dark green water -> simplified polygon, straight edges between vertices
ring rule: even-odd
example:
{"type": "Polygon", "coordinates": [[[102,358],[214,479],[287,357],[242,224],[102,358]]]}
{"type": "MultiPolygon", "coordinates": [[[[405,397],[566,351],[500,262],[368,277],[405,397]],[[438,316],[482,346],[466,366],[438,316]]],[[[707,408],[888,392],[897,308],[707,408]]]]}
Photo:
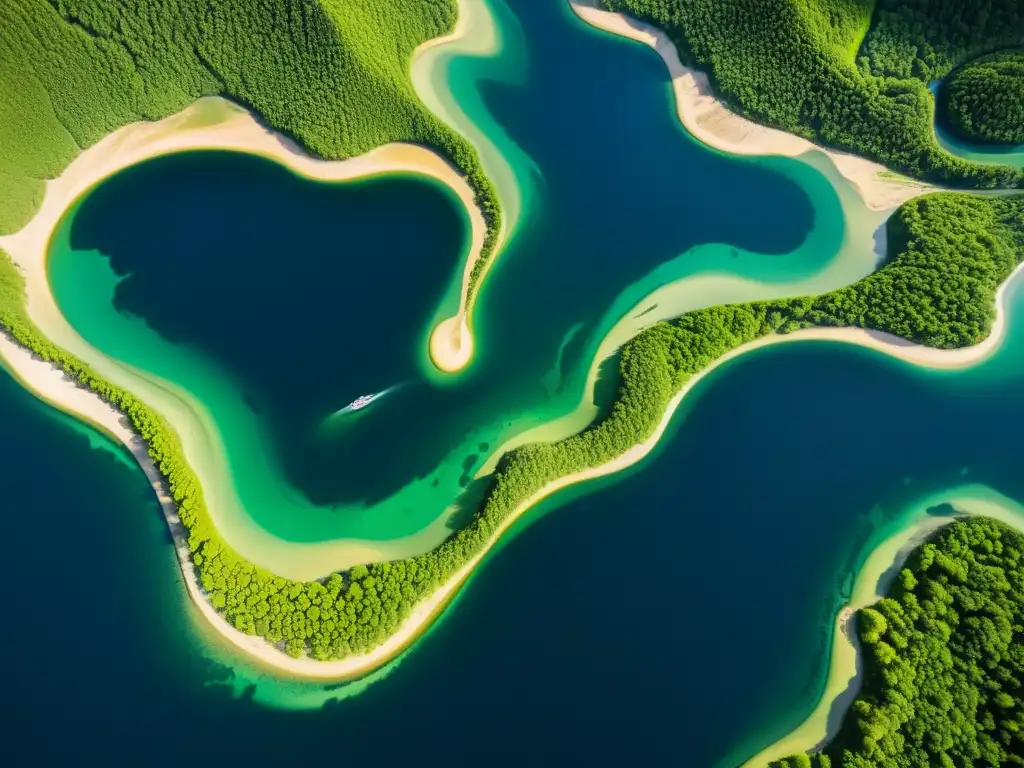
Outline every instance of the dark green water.
{"type": "Polygon", "coordinates": [[[58,303],[75,330],[106,354],[173,383],[202,402],[219,429],[244,511],[257,525],[284,540],[308,542],[350,536],[379,540],[411,535],[442,515],[494,448],[509,436],[577,406],[595,350],[618,316],[607,312],[617,300],[628,308],[658,284],[643,281],[655,268],[676,260],[664,280],[702,273],[743,275],[771,285],[813,276],[833,259],[845,240],[839,198],[826,178],[803,162],[778,159],[736,159],[712,152],[692,140],[677,123],[663,64],[653,52],[584,27],[561,2],[512,4],[523,37],[527,76],[514,88],[477,75],[475,59],[454,62],[452,81],[477,89],[485,107],[539,170],[527,215],[481,291],[475,325],[477,356],[468,374],[440,383],[422,370],[429,318],[463,257],[465,223],[446,194],[429,184],[401,179],[343,186],[305,182],[259,158],[207,152],[172,156],[133,167],[98,187],[65,221],[52,249],[49,272],[58,303]],[[398,386],[370,408],[324,429],[323,420],[358,395],[398,386]],[[695,245],[723,245],[688,253],[695,245]]]}

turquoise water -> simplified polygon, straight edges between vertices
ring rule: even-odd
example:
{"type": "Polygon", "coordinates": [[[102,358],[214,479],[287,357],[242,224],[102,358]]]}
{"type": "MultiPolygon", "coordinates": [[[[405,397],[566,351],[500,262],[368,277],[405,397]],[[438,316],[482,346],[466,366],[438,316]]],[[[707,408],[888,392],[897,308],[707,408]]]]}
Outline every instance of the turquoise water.
{"type": "MultiPolygon", "coordinates": [[[[477,355],[468,373],[444,382],[423,368],[423,343],[436,307],[464,257],[466,224],[450,197],[433,184],[403,178],[344,185],[317,184],[293,176],[262,158],[209,152],[176,155],[138,165],[99,185],[64,221],[50,251],[49,274],[58,304],[74,328],[98,350],[201,402],[222,441],[232,484],[250,523],[286,542],[315,542],[346,537],[381,540],[413,535],[438,522],[416,551],[432,547],[449,532],[444,521],[492,450],[517,433],[573,410],[585,395],[587,376],[599,344],[618,319],[657,286],[692,275],[741,276],[752,282],[736,290],[692,299],[693,306],[749,297],[750,287],[769,296],[810,290],[792,285],[819,275],[847,243],[842,198],[823,171],[822,159],[736,159],[705,149],[678,126],[663,64],[653,52],[590,29],[560,3],[527,3],[512,6],[522,39],[510,67],[527,69],[515,86],[492,74],[500,62],[464,58],[450,63],[452,82],[477,91],[477,101],[528,159],[529,209],[479,294],[475,323],[477,355]],[[387,395],[359,413],[327,419],[359,394],[387,390],[387,395]]],[[[870,270],[875,262],[870,233],[866,238],[844,283],[870,270]]],[[[275,555],[237,547],[272,568],[275,555]]]]}
{"type": "MultiPolygon", "coordinates": [[[[1018,145],[1004,145],[976,143],[967,141],[953,135],[936,119],[934,126],[936,137],[940,146],[950,153],[971,161],[989,164],[1000,164],[1018,168],[1024,168],[1024,144],[1018,145]]],[[[933,95],[937,98],[938,91],[941,86],[941,81],[934,81],[928,85],[933,95]]]]}

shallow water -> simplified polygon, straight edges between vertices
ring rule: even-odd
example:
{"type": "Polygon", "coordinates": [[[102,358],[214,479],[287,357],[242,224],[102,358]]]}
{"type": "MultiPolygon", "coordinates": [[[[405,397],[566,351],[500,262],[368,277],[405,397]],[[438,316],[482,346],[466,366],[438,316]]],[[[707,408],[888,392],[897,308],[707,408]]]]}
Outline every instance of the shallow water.
{"type": "Polygon", "coordinates": [[[427,182],[395,178],[342,186],[309,182],[257,157],[209,152],[176,155],[140,164],[101,184],[66,217],[51,247],[49,273],[58,305],[76,330],[98,350],[199,403],[226,455],[224,474],[205,483],[229,486],[238,501],[221,496],[213,506],[227,538],[245,554],[285,574],[312,576],[352,563],[325,560],[308,573],[268,545],[231,537],[252,526],[280,541],[309,545],[342,538],[386,541],[410,536],[408,555],[439,543],[461,494],[497,447],[522,431],[574,410],[584,397],[598,345],[626,312],[657,287],[694,276],[714,276],[719,285],[690,291],[672,305],[672,314],[719,301],[808,292],[844,284],[869,271],[876,261],[871,229],[850,236],[848,221],[869,216],[820,153],[804,160],[731,158],[694,142],[678,124],[663,64],[651,50],[590,29],[559,3],[515,3],[512,8],[518,43],[505,49],[518,83],[511,86],[494,73],[503,60],[453,59],[446,67],[455,91],[476,90],[475,102],[531,162],[518,164],[525,208],[515,233],[480,291],[475,319],[477,355],[468,373],[445,380],[424,369],[424,339],[464,255],[466,225],[448,194],[427,182]],[[324,422],[358,395],[397,387],[369,408],[324,422]]]}

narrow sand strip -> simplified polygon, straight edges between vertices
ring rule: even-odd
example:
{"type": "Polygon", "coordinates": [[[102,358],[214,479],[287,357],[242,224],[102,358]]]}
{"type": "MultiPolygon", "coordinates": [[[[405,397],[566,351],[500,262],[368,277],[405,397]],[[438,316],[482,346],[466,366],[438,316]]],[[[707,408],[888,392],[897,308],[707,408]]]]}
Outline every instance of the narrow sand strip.
{"type": "MultiPolygon", "coordinates": [[[[461,284],[459,305],[455,315],[445,319],[436,325],[430,335],[428,351],[431,360],[438,369],[447,373],[457,372],[468,364],[472,356],[473,347],[471,333],[468,326],[469,308],[469,286],[471,274],[476,261],[479,257],[483,239],[478,246],[475,242],[471,253],[465,264],[461,284]]],[[[446,45],[461,39],[466,35],[469,24],[469,15],[463,12],[462,0],[459,0],[459,10],[455,27],[446,35],[422,42],[413,52],[410,67],[415,67],[418,59],[426,52],[437,47],[446,45]]],[[[480,213],[474,204],[473,209],[480,213]]]]}
{"type": "Polygon", "coordinates": [[[851,154],[818,146],[805,139],[783,131],[758,124],[731,111],[714,93],[706,74],[682,64],[675,46],[664,31],[623,14],[606,11],[600,8],[598,0],[570,0],[571,7],[582,20],[600,29],[632,39],[650,46],[661,56],[670,73],[680,121],[693,136],[710,147],[738,155],[778,155],[795,157],[811,150],[820,150],[828,155],[842,175],[854,184],[869,207],[876,210],[892,209],[934,187],[908,179],[905,184],[878,176],[887,170],[884,166],[851,154]]]}
{"type": "MultiPolygon", "coordinates": [[[[430,70],[433,63],[427,54],[441,47],[448,47],[457,42],[459,54],[483,57],[496,54],[501,48],[500,34],[486,4],[469,0],[457,0],[457,24],[449,34],[423,42],[413,52],[411,63],[412,82],[422,102],[453,130],[457,129],[456,122],[443,108],[441,102],[431,90],[431,77],[422,74],[430,70]]],[[[428,350],[432,362],[441,372],[452,373],[461,370],[471,361],[474,349],[471,325],[472,301],[469,293],[472,274],[481,253],[481,247],[475,247],[465,264],[459,296],[459,304],[455,314],[436,323],[429,337],[428,350]]],[[[501,199],[504,216],[492,252],[478,277],[479,286],[503,245],[521,204],[516,193],[516,200],[501,199]]],[[[478,144],[466,136],[467,140],[474,144],[483,164],[488,156],[478,144]]],[[[514,173],[501,161],[501,172],[514,181],[514,173]]],[[[486,171],[492,176],[495,168],[487,167],[486,171]]]]}

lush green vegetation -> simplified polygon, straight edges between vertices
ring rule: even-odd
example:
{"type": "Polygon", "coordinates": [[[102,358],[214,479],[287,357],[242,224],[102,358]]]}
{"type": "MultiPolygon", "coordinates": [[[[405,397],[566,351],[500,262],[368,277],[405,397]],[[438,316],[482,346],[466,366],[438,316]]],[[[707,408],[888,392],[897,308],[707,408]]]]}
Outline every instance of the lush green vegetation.
{"type": "Polygon", "coordinates": [[[878,0],[871,28],[864,42],[862,65],[866,65],[875,75],[928,82],[942,79],[957,66],[973,58],[1001,49],[1020,45],[1024,38],[1024,8],[1018,0],[907,0],[878,0]]]}
{"type": "Polygon", "coordinates": [[[957,70],[942,86],[939,93],[939,114],[944,123],[955,134],[972,141],[1009,144],[1024,143],[1024,52],[1006,52],[985,57],[971,62],[957,70]]]}
{"type": "Polygon", "coordinates": [[[968,162],[950,155],[937,144],[933,128],[933,99],[926,82],[965,60],[1000,47],[1024,44],[1024,7],[1016,0],[981,0],[969,4],[953,0],[877,0],[841,0],[601,0],[608,9],[622,11],[664,28],[676,45],[684,62],[707,70],[718,93],[733,107],[756,120],[825,144],[869,157],[905,174],[950,186],[971,187],[1020,186],[1024,178],[1019,170],[968,162]]]}
{"type": "Polygon", "coordinates": [[[40,204],[44,180],[58,175],[76,153],[121,126],[140,119],[153,120],[178,112],[203,95],[221,94],[252,109],[272,127],[292,137],[317,156],[338,159],[357,155],[390,141],[410,141],[436,147],[466,173],[492,230],[484,256],[489,256],[500,221],[496,196],[471,145],[430,113],[416,97],[407,74],[413,49],[422,42],[451,30],[456,20],[455,0],[116,0],[4,0],[0,5],[0,211],[0,233],[15,231],[25,224],[40,204]]]}
{"type": "Polygon", "coordinates": [[[976,518],[956,521],[914,551],[884,600],[857,613],[857,628],[864,654],[865,682],[836,739],[820,754],[794,756],[771,764],[776,768],[858,768],[870,766],[1024,766],[1024,636],[1024,535],[995,520],[976,518]]]}
{"type": "Polygon", "coordinates": [[[526,445],[503,459],[484,504],[471,521],[434,551],[419,557],[353,569],[318,582],[296,582],[280,578],[250,563],[228,547],[213,526],[196,476],[185,460],[179,439],[163,418],[138,399],[101,379],[84,363],[45,339],[26,315],[23,278],[7,257],[0,260],[0,325],[20,343],[61,367],[84,385],[121,410],[144,439],[189,532],[189,547],[202,585],[213,605],[239,630],[259,635],[292,654],[327,659],[371,649],[393,633],[417,602],[429,594],[483,548],[503,521],[546,484],[564,475],[602,464],[653,434],[673,395],[693,376],[735,347],[773,332],[784,333],[813,324],[867,326],[938,346],[962,346],[981,340],[992,326],[994,291],[1024,255],[1024,196],[983,198],[941,192],[905,204],[889,222],[894,257],[876,273],[851,286],[822,296],[708,308],[650,328],[626,345],[621,355],[619,396],[609,415],[597,425],[558,443],[526,445]]]}

